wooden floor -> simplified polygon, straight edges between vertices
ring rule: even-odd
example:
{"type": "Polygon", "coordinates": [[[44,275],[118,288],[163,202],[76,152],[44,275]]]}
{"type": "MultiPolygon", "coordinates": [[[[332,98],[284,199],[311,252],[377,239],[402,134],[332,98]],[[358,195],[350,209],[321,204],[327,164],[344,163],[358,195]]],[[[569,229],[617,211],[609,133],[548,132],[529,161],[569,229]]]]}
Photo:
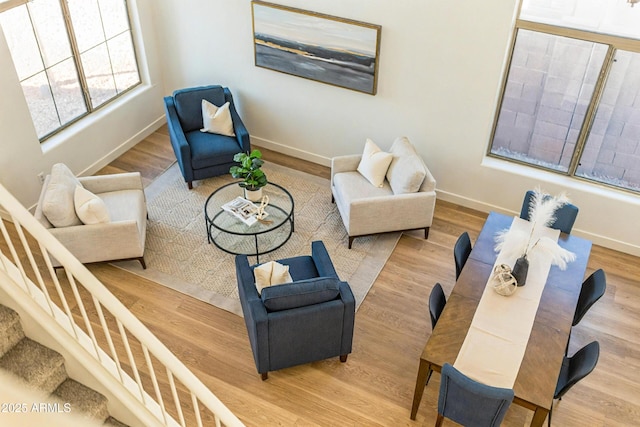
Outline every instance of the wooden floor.
{"type": "MultiPolygon", "coordinates": [[[[440,282],[448,296],[454,284],[453,244],[460,233],[468,230],[474,242],[484,221],[485,214],[438,200],[433,226],[428,240],[420,239],[420,233],[404,235],[356,315],[353,351],[345,365],[334,359],[270,373],[265,383],[256,372],[243,320],[237,316],[106,264],[92,265],[91,270],[248,426],[431,426],[435,422],[439,377],[435,374],[425,392],[416,421],[411,421],[409,415],[420,353],[430,333],[427,299],[434,282],[440,282]]],[[[640,426],[640,258],[595,246],[592,251],[588,273],[602,267],[607,271],[608,285],[606,294],[574,329],[570,352],[593,340],[599,340],[601,347],[600,363],[593,373],[573,388],[555,408],[553,418],[555,426],[640,426]]],[[[98,173],[141,171],[146,185],[169,167],[175,159],[170,146],[167,130],[163,127],[98,173]]],[[[330,174],[327,168],[264,150],[265,159],[326,177],[330,174]]],[[[533,413],[512,404],[503,426],[527,426],[533,413]]]]}

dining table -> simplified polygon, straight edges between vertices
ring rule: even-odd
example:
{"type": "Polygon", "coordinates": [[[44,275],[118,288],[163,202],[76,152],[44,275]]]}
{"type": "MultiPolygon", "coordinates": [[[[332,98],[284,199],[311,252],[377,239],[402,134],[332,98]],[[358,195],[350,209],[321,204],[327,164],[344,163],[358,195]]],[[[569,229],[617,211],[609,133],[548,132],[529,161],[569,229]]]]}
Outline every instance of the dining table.
{"type": "MultiPolygon", "coordinates": [[[[555,264],[550,267],[540,290],[539,302],[531,315],[531,323],[528,327],[514,326],[513,333],[523,336],[523,351],[512,380],[514,393],[513,403],[534,411],[531,426],[542,426],[551,408],[558,378],[567,347],[574,315],[591,250],[591,241],[569,234],[558,232],[557,242],[559,246],[575,254],[575,258],[562,269],[555,264]]],[[[425,345],[420,358],[410,418],[415,421],[427,380],[432,371],[440,372],[445,363],[455,364],[461,353],[468,346],[465,342],[486,287],[491,286],[490,280],[499,254],[496,250],[496,234],[503,230],[508,230],[519,218],[495,212],[490,212],[432,333],[425,345]]],[[[476,356],[474,351],[467,351],[464,356],[468,361],[476,356]]],[[[504,316],[496,316],[497,321],[505,322],[504,316]]],[[[497,350],[495,355],[497,361],[502,355],[497,350]]],[[[498,298],[513,298],[507,295],[498,298]]]]}

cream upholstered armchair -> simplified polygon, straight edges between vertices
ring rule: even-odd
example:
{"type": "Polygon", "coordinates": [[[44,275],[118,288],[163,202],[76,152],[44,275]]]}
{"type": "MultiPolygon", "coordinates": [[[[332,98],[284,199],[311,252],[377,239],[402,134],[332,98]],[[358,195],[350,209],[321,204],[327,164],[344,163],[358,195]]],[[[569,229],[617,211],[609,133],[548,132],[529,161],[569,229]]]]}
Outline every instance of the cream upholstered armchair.
{"type": "MultiPolygon", "coordinates": [[[[52,173],[46,177],[36,210],[35,216],[81,263],[133,259],[137,260],[146,268],[144,258],[147,212],[141,177],[138,172],[76,178],[64,164],[56,164],[52,169],[52,173]]],[[[52,258],[53,267],[60,267],[59,262],[52,258]]]]}
{"type": "Polygon", "coordinates": [[[381,184],[375,185],[361,173],[363,154],[333,157],[331,168],[331,183],[332,197],[337,206],[349,237],[347,246],[350,248],[355,237],[387,232],[423,229],[426,240],[433,219],[436,197],[435,187],[436,181],[413,146],[406,137],[399,137],[393,143],[390,152],[388,168],[383,167],[380,177],[381,184]]]}

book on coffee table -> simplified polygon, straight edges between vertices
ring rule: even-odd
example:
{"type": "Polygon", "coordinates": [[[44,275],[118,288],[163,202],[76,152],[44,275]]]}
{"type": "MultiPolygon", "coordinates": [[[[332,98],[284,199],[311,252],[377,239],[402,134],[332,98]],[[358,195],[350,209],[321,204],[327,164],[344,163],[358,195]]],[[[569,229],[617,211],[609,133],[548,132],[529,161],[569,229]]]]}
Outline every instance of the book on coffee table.
{"type": "MultiPolygon", "coordinates": [[[[240,220],[245,224],[249,226],[255,224],[258,220],[257,216],[259,209],[255,204],[248,200],[241,197],[238,197],[223,205],[222,209],[228,212],[240,220]]],[[[263,218],[267,216],[269,212],[263,212],[262,217],[263,218]]]]}

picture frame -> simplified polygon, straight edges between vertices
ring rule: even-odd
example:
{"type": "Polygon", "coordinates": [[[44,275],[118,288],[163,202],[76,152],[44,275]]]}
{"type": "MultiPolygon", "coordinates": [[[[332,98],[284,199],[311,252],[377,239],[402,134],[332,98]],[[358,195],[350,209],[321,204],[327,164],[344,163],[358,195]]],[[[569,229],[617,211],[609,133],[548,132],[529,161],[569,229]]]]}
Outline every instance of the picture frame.
{"type": "Polygon", "coordinates": [[[252,0],[252,16],[255,62],[255,66],[369,94],[376,95],[377,87],[381,26],[261,1],[252,0]]]}

